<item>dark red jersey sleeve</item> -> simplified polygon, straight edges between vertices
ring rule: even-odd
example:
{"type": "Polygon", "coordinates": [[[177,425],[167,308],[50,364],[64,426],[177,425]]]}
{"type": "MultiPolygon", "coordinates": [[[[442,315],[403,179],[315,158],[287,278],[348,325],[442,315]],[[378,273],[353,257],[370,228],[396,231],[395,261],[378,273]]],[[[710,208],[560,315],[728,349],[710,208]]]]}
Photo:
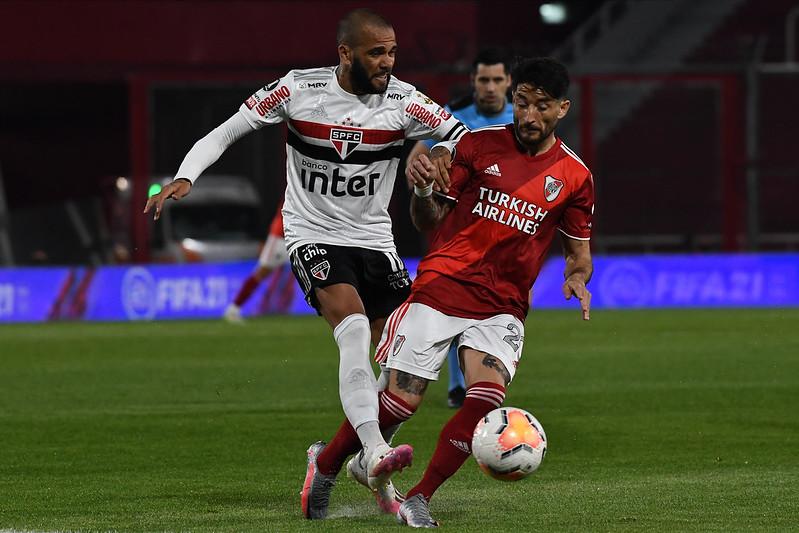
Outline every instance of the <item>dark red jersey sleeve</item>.
{"type": "Polygon", "coordinates": [[[591,236],[594,207],[594,190],[593,177],[589,174],[583,181],[581,186],[577,189],[562,215],[559,225],[559,229],[567,236],[575,239],[584,240],[589,240],[591,236]]]}

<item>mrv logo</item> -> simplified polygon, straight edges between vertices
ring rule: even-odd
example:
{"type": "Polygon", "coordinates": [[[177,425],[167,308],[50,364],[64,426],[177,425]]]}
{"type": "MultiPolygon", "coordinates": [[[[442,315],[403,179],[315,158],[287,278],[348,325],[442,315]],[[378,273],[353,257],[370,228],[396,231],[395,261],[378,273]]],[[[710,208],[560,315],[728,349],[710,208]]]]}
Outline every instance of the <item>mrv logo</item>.
{"type": "Polygon", "coordinates": [[[330,140],[342,159],[343,160],[361,144],[363,137],[362,131],[332,128],[330,131],[330,140]]]}
{"type": "Polygon", "coordinates": [[[339,168],[335,168],[330,176],[322,172],[307,170],[303,168],[300,175],[302,187],[310,192],[317,192],[323,195],[331,195],[335,197],[351,196],[355,197],[372,196],[376,193],[377,180],[381,177],[379,173],[373,173],[366,176],[357,175],[350,177],[340,174],[339,168]]]}

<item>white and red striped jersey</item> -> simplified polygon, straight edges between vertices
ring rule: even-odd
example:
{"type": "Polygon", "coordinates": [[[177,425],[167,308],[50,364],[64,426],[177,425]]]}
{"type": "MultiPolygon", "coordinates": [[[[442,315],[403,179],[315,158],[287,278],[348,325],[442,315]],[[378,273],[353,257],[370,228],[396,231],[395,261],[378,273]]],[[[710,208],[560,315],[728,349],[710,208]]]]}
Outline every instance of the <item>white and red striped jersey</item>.
{"type": "Polygon", "coordinates": [[[239,111],[255,129],[285,121],[288,127],[287,148],[287,187],[283,209],[285,237],[289,251],[312,242],[346,246],[355,246],[389,252],[396,252],[388,210],[404,139],[456,140],[468,129],[443,108],[410,85],[392,77],[384,94],[353,95],[339,85],[334,67],[294,70],[259,90],[242,105],[239,111]]]}

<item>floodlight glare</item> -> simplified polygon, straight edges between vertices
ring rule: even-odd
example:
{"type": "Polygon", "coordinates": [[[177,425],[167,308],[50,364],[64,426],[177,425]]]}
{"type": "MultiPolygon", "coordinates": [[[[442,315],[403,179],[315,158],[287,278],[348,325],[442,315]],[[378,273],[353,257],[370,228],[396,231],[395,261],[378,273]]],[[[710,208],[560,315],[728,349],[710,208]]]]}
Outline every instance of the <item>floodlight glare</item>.
{"type": "Polygon", "coordinates": [[[565,22],[567,18],[567,12],[565,4],[558,2],[551,3],[547,3],[541,4],[539,11],[542,21],[546,24],[561,24],[565,22]]]}

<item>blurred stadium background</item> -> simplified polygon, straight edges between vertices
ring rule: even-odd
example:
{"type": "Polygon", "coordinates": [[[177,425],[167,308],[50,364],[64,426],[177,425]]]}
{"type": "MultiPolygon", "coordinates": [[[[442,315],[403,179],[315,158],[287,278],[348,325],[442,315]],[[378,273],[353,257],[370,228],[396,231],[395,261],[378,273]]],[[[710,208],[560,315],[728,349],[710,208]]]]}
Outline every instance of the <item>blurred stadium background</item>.
{"type": "MultiPolygon", "coordinates": [[[[0,364],[0,528],[86,530],[304,530],[295,498],[309,442],[332,432],[340,418],[330,333],[320,319],[281,316],[308,313],[287,267],[273,274],[244,310],[248,316],[275,314],[236,330],[225,324],[157,319],[218,318],[252,268],[256,255],[229,262],[205,262],[176,229],[156,225],[141,213],[149,190],[173,174],[192,143],[232,114],[252,92],[290,69],[335,64],[335,22],[357,2],[234,0],[6,0],[0,3],[0,364]],[[170,238],[179,241],[172,256],[159,253],[170,238]],[[134,324],[93,324],[93,320],[138,321],[134,324]]],[[[534,484],[488,485],[475,468],[463,468],[435,508],[459,531],[529,530],[531,515],[544,530],[792,530],[799,515],[796,408],[799,299],[799,170],[796,146],[799,129],[799,0],[416,1],[367,2],[394,23],[400,48],[395,73],[442,103],[467,92],[471,57],[484,46],[500,45],[519,55],[554,55],[570,67],[572,110],[558,133],[593,169],[597,186],[592,292],[597,309],[635,309],[593,314],[589,328],[575,328],[574,307],[559,296],[562,262],[556,248],[534,291],[534,307],[570,310],[532,311],[524,357],[533,361],[509,390],[508,401],[532,410],[548,429],[552,451],[534,484]]],[[[262,239],[285,188],[283,128],[274,126],[240,140],[206,174],[246,177],[259,201],[244,207],[236,239],[262,239]]],[[[441,386],[434,387],[423,412],[403,433],[426,461],[439,427],[449,416],[441,386]]],[[[343,483],[333,522],[318,530],[372,530],[383,525],[356,489],[343,483]]],[[[391,207],[399,253],[412,260],[424,253],[424,241],[409,222],[407,188],[399,177],[391,207]]]]}

